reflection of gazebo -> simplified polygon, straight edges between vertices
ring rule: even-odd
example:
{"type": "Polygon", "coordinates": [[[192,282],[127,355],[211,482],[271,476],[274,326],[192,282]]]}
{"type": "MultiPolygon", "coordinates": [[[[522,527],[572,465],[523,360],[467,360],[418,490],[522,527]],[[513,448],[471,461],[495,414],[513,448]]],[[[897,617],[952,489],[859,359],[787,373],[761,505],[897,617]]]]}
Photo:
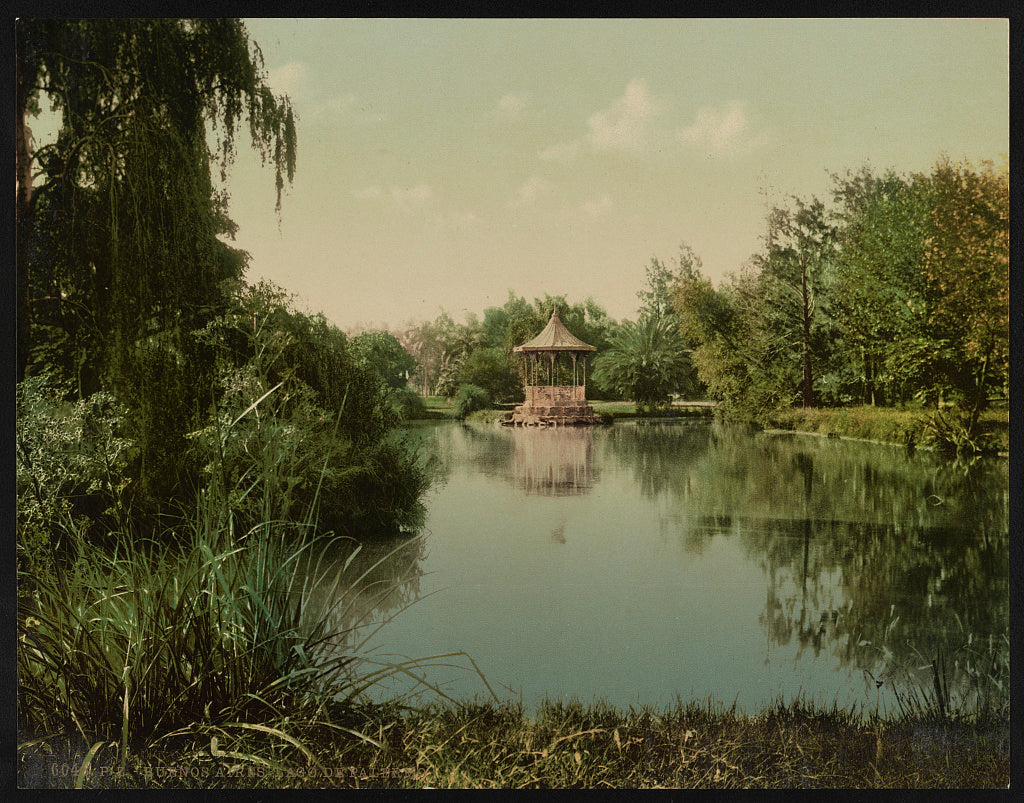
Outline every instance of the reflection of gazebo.
{"type": "Polygon", "coordinates": [[[577,428],[554,428],[528,432],[519,428],[510,433],[514,446],[512,462],[512,479],[516,487],[528,494],[552,496],[578,495],[588,492],[594,483],[593,456],[594,433],[590,427],[577,428]]]}
{"type": "Polygon", "coordinates": [[[510,425],[586,425],[601,423],[585,400],[585,354],[597,348],[578,339],[568,331],[559,319],[556,307],[547,325],[535,338],[513,349],[524,356],[525,396],[524,404],[515,408],[510,425]],[[555,385],[558,375],[558,357],[565,353],[572,359],[572,385],[555,385]],[[540,384],[545,377],[548,381],[547,385],[540,384]]]}

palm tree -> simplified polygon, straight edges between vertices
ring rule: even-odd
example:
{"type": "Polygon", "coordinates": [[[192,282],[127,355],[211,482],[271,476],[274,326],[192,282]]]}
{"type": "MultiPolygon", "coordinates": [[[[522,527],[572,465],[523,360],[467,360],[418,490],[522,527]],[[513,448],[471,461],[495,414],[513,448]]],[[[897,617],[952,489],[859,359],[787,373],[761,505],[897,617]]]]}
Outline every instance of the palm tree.
{"type": "Polygon", "coordinates": [[[632,399],[641,411],[661,408],[669,405],[673,393],[690,391],[693,383],[693,370],[688,348],[673,318],[666,316],[645,316],[637,323],[626,321],[612,339],[609,348],[595,360],[594,382],[615,390],[632,399]]]}

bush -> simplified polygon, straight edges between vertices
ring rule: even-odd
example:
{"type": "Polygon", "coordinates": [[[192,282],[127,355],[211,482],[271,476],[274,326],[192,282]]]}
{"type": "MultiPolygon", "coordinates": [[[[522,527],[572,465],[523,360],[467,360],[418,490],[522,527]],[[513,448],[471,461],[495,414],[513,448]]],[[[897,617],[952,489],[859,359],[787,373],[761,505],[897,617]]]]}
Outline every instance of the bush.
{"type": "Polygon", "coordinates": [[[390,390],[389,400],[393,410],[404,420],[415,420],[425,418],[427,413],[427,409],[422,397],[414,390],[407,386],[390,390]]]}
{"type": "Polygon", "coordinates": [[[18,551],[19,565],[40,566],[51,562],[53,554],[65,536],[98,520],[123,526],[127,512],[133,462],[137,451],[133,442],[123,435],[128,413],[112,394],[99,392],[74,403],[64,402],[64,390],[47,376],[33,376],[18,384],[16,393],[18,418],[16,460],[18,551]]]}
{"type": "Polygon", "coordinates": [[[423,516],[419,496],[426,488],[425,472],[412,452],[394,439],[394,427],[400,420],[398,405],[414,406],[418,401],[408,389],[389,389],[378,375],[350,354],[346,336],[319,316],[309,318],[289,310],[286,299],[271,286],[239,289],[236,310],[215,320],[199,334],[218,356],[217,405],[208,425],[190,434],[195,460],[202,469],[201,481],[226,499],[244,530],[266,521],[292,519],[296,510],[311,511],[317,527],[356,537],[377,536],[416,526],[423,516]]]}
{"type": "Polygon", "coordinates": [[[484,409],[490,405],[490,395],[484,389],[472,384],[464,383],[459,386],[453,402],[453,412],[456,418],[463,420],[472,412],[484,409]]]}
{"type": "Polygon", "coordinates": [[[522,386],[514,364],[503,350],[495,348],[478,348],[469,354],[462,364],[459,371],[459,379],[462,384],[473,385],[485,389],[492,400],[505,402],[522,397],[522,386]]]}

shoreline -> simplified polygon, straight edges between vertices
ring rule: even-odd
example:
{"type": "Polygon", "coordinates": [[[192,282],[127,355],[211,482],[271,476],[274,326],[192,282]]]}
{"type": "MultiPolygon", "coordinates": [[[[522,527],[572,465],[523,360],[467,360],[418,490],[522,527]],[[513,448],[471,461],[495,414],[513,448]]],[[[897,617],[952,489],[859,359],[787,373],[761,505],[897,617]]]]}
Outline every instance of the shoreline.
{"type": "Polygon", "coordinates": [[[1005,788],[1009,783],[1009,717],[997,714],[969,717],[933,712],[887,718],[795,701],[748,715],[711,703],[679,702],[669,709],[617,709],[599,703],[549,702],[532,718],[515,702],[473,702],[408,706],[392,703],[336,712],[331,723],[292,723],[288,742],[251,731],[232,734],[211,725],[179,738],[174,748],[133,751],[122,770],[114,748],[106,745],[85,759],[85,745],[55,744],[47,756],[40,743],[19,751],[18,786],[70,787],[78,781],[83,788],[520,788],[1005,788]]]}

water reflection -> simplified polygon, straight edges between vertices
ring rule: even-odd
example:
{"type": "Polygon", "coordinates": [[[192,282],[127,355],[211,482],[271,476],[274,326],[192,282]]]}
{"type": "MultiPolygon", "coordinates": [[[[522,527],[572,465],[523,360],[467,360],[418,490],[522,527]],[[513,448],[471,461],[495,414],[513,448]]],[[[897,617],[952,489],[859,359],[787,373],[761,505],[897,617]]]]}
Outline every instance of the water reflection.
{"type": "Polygon", "coordinates": [[[367,630],[372,630],[420,597],[421,561],[425,554],[423,538],[416,536],[402,536],[363,544],[347,538],[335,539],[309,551],[299,563],[297,575],[304,580],[294,591],[302,615],[300,630],[304,636],[313,636],[318,641],[322,639],[323,649],[328,656],[358,649],[358,645],[367,638],[367,630]]]}
{"type": "Polygon", "coordinates": [[[510,473],[514,485],[527,494],[554,495],[582,494],[590,490],[594,482],[593,461],[593,429],[589,427],[551,428],[523,428],[517,427],[510,430],[513,446],[512,463],[510,473]]]}
{"type": "Polygon", "coordinates": [[[684,504],[674,512],[683,548],[698,553],[716,533],[733,535],[766,575],[765,605],[757,617],[767,636],[765,662],[771,661],[771,647],[797,646],[791,660],[800,661],[806,649],[817,659],[825,651],[840,667],[857,670],[881,682],[925,682],[936,655],[953,655],[951,684],[965,699],[978,692],[975,672],[967,659],[989,654],[989,647],[971,649],[976,640],[1008,631],[1008,480],[1002,460],[959,464],[896,449],[798,436],[753,435],[741,429],[717,426],[710,432],[703,449],[693,430],[611,438],[606,442],[618,460],[631,465],[645,496],[665,492],[684,504]],[[658,471],[675,456],[675,472],[658,471]],[[652,463],[661,479],[650,478],[652,463]]]}
{"type": "MultiPolygon", "coordinates": [[[[351,563],[344,575],[360,574],[385,593],[349,597],[338,627],[393,612],[419,596],[435,594],[408,609],[380,634],[389,650],[412,656],[465,649],[494,683],[510,686],[528,702],[551,696],[607,699],[617,705],[670,702],[676,694],[732,701],[749,710],[798,691],[818,700],[892,705],[897,684],[928,683],[932,660],[945,656],[952,693],[968,700],[983,691],[976,682],[991,665],[1006,663],[1008,646],[1008,466],[998,459],[963,466],[923,452],[799,436],[778,436],[709,423],[640,424],[620,422],[609,428],[529,430],[440,425],[417,432],[436,454],[441,478],[427,501],[429,555],[411,545],[368,571],[351,563]]],[[[341,574],[318,585],[323,602],[329,604],[346,582],[341,574]]],[[[370,568],[377,557],[368,552],[360,559],[370,568]]]]}

